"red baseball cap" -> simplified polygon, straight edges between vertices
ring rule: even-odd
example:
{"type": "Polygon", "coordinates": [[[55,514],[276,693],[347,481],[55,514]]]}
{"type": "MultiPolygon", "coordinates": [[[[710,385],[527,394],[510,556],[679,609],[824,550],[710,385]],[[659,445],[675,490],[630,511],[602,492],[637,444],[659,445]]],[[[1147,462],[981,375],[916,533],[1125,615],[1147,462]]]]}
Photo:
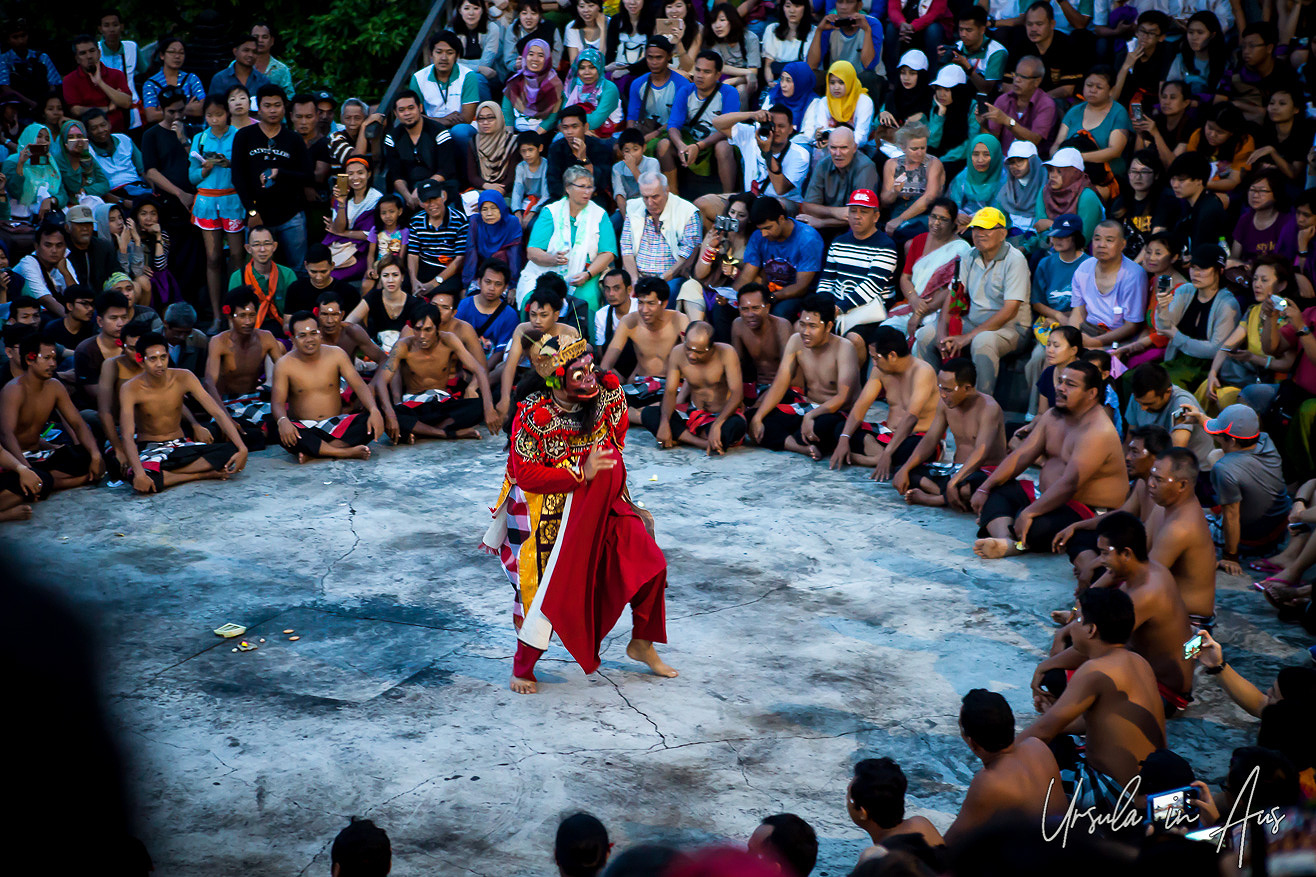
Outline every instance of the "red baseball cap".
{"type": "Polygon", "coordinates": [[[853,191],[848,200],[846,206],[859,206],[880,209],[881,206],[878,197],[875,192],[869,189],[858,189],[853,191]]]}

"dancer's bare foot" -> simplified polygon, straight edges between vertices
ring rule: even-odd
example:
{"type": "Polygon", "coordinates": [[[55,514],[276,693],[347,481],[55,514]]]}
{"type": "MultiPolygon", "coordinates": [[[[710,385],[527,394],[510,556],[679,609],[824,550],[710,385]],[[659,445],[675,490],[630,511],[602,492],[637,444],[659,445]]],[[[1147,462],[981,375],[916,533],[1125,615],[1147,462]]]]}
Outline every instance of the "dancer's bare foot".
{"type": "Polygon", "coordinates": [[[1065,609],[1061,610],[1053,610],[1050,614],[1051,621],[1058,626],[1063,627],[1073,622],[1076,618],[1076,613],[1071,609],[1065,609]]]}
{"type": "Polygon", "coordinates": [[[648,666],[655,675],[670,678],[678,676],[678,671],[666,664],[659,656],[651,641],[636,639],[632,639],[626,649],[627,656],[648,666]]]}
{"type": "Polygon", "coordinates": [[[344,454],[344,458],[353,458],[365,460],[371,458],[371,449],[366,445],[360,445],[349,449],[348,453],[344,454]]]}
{"type": "Polygon", "coordinates": [[[945,497],[927,493],[918,488],[910,488],[906,493],[904,497],[907,503],[915,505],[934,507],[944,507],[947,503],[945,497]]]}
{"type": "Polygon", "coordinates": [[[537,693],[537,680],[511,676],[510,688],[514,693],[522,695],[537,693]]]}
{"type": "Polygon", "coordinates": [[[999,538],[985,538],[976,540],[973,547],[974,553],[986,559],[997,559],[1021,553],[1010,539],[999,538]]]}
{"type": "Polygon", "coordinates": [[[31,518],[33,513],[32,505],[22,504],[5,510],[0,512],[0,521],[16,521],[27,520],[31,518]]]}
{"type": "Polygon", "coordinates": [[[480,435],[477,428],[469,428],[460,430],[455,433],[455,437],[461,439],[479,439],[480,435]]]}

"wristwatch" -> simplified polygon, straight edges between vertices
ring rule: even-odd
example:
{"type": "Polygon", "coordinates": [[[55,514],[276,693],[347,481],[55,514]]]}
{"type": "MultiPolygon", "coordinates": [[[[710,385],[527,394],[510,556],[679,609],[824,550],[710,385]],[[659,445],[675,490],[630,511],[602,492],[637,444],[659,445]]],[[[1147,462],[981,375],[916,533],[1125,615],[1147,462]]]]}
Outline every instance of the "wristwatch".
{"type": "Polygon", "coordinates": [[[1221,664],[1214,667],[1210,667],[1204,668],[1204,672],[1208,675],[1219,675],[1228,665],[1227,661],[1222,661],[1221,664]]]}
{"type": "Polygon", "coordinates": [[[1295,333],[1299,336],[1311,335],[1313,331],[1312,327],[1309,325],[1305,325],[1295,333]]]}
{"type": "Polygon", "coordinates": [[[1015,128],[1017,125],[1017,120],[1012,117],[1009,120],[1008,124],[1011,129],[1015,128]]]}

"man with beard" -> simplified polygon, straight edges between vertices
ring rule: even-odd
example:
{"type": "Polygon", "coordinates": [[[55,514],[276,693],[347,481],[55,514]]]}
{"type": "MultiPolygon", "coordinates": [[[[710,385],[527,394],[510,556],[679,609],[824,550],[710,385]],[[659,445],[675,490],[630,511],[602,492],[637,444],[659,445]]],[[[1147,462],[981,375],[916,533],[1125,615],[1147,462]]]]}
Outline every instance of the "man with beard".
{"type": "Polygon", "coordinates": [[[893,487],[911,504],[940,507],[948,504],[957,510],[968,511],[972,490],[982,483],[1006,454],[1003,411],[993,396],[980,393],[976,388],[977,371],[971,359],[961,357],[943,363],[936,377],[940,402],[931,424],[916,447],[892,479],[893,487]],[[951,464],[929,463],[938,453],[948,430],[954,439],[955,455],[951,464]]]}
{"type": "Polygon", "coordinates": [[[648,666],[657,676],[674,677],[678,673],[659,658],[653,643],[666,642],[665,613],[666,562],[653,537],[653,517],[630,500],[622,454],[628,420],[626,402],[615,375],[598,373],[584,338],[569,339],[532,330],[526,334],[531,362],[542,384],[521,403],[515,418],[507,471],[492,523],[484,537],[483,548],[501,558],[515,592],[514,619],[518,640],[510,688],[520,695],[537,691],[533,668],[555,632],[586,674],[598,670],[600,644],[629,602],[633,618],[632,638],[626,649],[627,656],[648,666]]]}
{"type": "Polygon", "coordinates": [[[122,437],[135,491],[151,494],[167,487],[200,479],[226,479],[245,467],[247,451],[236,425],[205,391],[197,377],[187,370],[169,368],[168,341],[161,335],[148,331],[137,341],[135,353],[141,358],[143,373],[123,384],[120,396],[122,437]],[[189,397],[204,408],[220,427],[229,441],[220,443],[204,443],[187,439],[182,429],[186,401],[189,397]]]}
{"type": "Polygon", "coordinates": [[[103,461],[91,431],[72,402],[67,391],[56,377],[57,363],[55,343],[32,334],[19,342],[19,357],[23,371],[20,377],[8,383],[0,393],[0,446],[38,474],[42,482],[39,497],[44,498],[53,490],[61,490],[94,482],[101,474],[103,461]],[[42,436],[56,411],[73,432],[78,444],[50,444],[42,436]]]}
{"type": "Polygon", "coordinates": [[[271,331],[257,328],[257,315],[260,308],[260,299],[250,287],[244,285],[228,291],[221,310],[231,327],[210,339],[206,363],[205,386],[211,395],[237,423],[250,447],[259,450],[265,447],[264,435],[267,421],[271,412],[270,397],[265,380],[272,367],[286,352],[271,331]]]}
{"type": "Polygon", "coordinates": [[[730,345],[714,341],[713,326],[700,320],[690,325],[685,334],[684,343],[673,349],[669,357],[662,405],[645,407],[640,414],[644,427],[654,434],[661,448],[671,448],[678,442],[707,450],[708,455],[721,454],[743,441],[747,427],[741,408],[743,386],[738,357],[730,345]]]}
{"type": "Polygon", "coordinates": [[[737,299],[738,316],[731,325],[731,342],[740,359],[745,385],[744,399],[751,409],[770,385],[780,366],[782,354],[793,332],[791,322],[770,313],[772,299],[763,284],[748,284],[740,290],[737,299]]]}
{"type": "Polygon", "coordinates": [[[1055,534],[1071,523],[1095,516],[1122,504],[1128,492],[1120,436],[1098,400],[1105,385],[1097,368],[1089,362],[1077,361],[1066,366],[1057,382],[1056,405],[1038,417],[1028,437],[992,473],[972,495],[971,507],[978,516],[980,537],[974,544],[974,552],[989,559],[1019,554],[1029,550],[1050,551],[1055,534]],[[1014,480],[1043,457],[1039,494],[1033,482],[1014,480]]]}
{"type": "Polygon", "coordinates": [[[474,427],[479,423],[482,411],[491,435],[497,432],[499,417],[493,403],[486,372],[456,334],[442,330],[439,309],[431,303],[416,308],[412,323],[415,334],[399,339],[372,382],[384,415],[386,433],[395,442],[413,442],[415,436],[442,438],[479,438],[478,431],[474,427]],[[447,389],[454,356],[476,378],[481,395],[478,400],[451,395],[447,389]],[[401,373],[403,388],[395,411],[390,392],[390,385],[395,374],[401,373]]]}
{"type": "Polygon", "coordinates": [[[275,364],[270,402],[281,444],[303,464],[314,457],[368,459],[371,453],[368,442],[383,435],[383,420],[375,400],[345,353],[337,347],[323,345],[318,322],[311,312],[299,311],[289,319],[288,326],[295,347],[275,364]],[[344,414],[339,379],[345,379],[353,394],[366,408],[367,413],[344,414]]]}

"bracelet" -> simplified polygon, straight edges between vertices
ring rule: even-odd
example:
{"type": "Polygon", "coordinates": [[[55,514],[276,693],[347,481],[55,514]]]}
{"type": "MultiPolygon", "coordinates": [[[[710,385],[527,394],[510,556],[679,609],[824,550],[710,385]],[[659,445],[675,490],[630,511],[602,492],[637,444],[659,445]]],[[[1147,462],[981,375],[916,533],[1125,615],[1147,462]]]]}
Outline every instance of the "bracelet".
{"type": "Polygon", "coordinates": [[[1263,368],[1270,369],[1273,357],[1269,355],[1266,358],[1265,367],[1263,368]]]}
{"type": "Polygon", "coordinates": [[[1234,562],[1238,562],[1239,558],[1237,551],[1231,552],[1222,550],[1220,559],[1234,562]]]}
{"type": "Polygon", "coordinates": [[[842,439],[847,439],[851,437],[849,433],[843,433],[838,437],[842,439]]]}
{"type": "Polygon", "coordinates": [[[1222,661],[1221,664],[1214,667],[1208,667],[1204,668],[1204,672],[1208,675],[1220,675],[1228,665],[1228,661],[1222,661]]]}

